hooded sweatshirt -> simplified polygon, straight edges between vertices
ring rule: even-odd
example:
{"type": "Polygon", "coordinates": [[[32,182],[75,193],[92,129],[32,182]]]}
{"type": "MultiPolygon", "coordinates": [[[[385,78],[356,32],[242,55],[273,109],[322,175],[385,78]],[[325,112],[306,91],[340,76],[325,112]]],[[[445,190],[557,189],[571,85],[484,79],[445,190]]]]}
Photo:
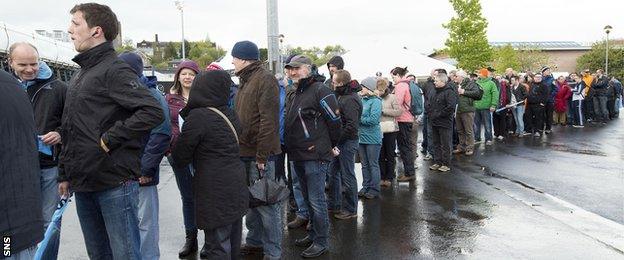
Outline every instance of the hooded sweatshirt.
{"type": "Polygon", "coordinates": [[[358,130],[363,107],[361,98],[357,94],[361,89],[361,85],[356,82],[358,81],[352,81],[343,86],[337,86],[335,90],[337,97],[340,109],[342,124],[342,129],[339,141],[339,145],[348,140],[358,140],[358,130]]]}
{"type": "Polygon", "coordinates": [[[483,95],[481,99],[474,102],[474,105],[477,110],[483,110],[492,108],[496,108],[498,106],[499,98],[499,91],[494,83],[491,78],[480,78],[476,81],[483,90],[483,95]]]}
{"type": "MultiPolygon", "coordinates": [[[[340,70],[344,69],[344,61],[341,56],[333,56],[326,64],[329,72],[329,69],[330,65],[334,65],[340,70]]],[[[332,84],[332,80],[333,74],[332,76],[330,72],[330,78],[329,78],[324,82],[327,86],[331,86],[332,84]]]]}

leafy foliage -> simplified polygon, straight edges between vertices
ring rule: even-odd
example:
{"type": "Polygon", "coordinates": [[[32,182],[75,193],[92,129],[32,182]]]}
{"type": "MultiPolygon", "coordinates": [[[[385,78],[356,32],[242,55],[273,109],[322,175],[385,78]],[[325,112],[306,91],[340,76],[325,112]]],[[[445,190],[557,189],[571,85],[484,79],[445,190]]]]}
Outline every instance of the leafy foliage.
{"type": "Polygon", "coordinates": [[[458,67],[471,71],[484,67],[492,60],[492,50],[488,42],[486,31],[488,23],[481,13],[481,5],[479,0],[449,0],[457,14],[448,23],[443,25],[449,32],[449,36],[445,44],[448,49],[450,57],[455,58],[458,62],[458,67]]]}
{"type": "MultiPolygon", "coordinates": [[[[594,71],[598,69],[604,69],[605,65],[605,50],[606,48],[605,41],[604,41],[594,43],[591,50],[577,59],[577,70],[580,71],[587,69],[594,71]]],[[[624,77],[624,46],[612,44],[615,42],[609,41],[609,59],[608,74],[622,80],[624,77]]]]}

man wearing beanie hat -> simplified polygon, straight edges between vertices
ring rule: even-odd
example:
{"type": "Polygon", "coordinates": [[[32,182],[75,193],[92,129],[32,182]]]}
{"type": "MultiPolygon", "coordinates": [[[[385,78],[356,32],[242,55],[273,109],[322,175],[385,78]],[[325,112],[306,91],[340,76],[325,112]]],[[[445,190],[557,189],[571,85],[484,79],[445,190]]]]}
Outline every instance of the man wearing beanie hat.
{"type": "Polygon", "coordinates": [[[331,86],[332,84],[331,80],[333,79],[334,73],[338,70],[343,70],[344,68],[344,62],[341,56],[333,56],[327,63],[328,70],[330,75],[330,78],[325,81],[326,86],[331,86]]]}
{"type": "MultiPolygon", "coordinates": [[[[281,153],[279,130],[279,88],[277,80],[269,71],[264,68],[259,60],[259,52],[257,46],[249,41],[236,42],[231,52],[236,75],[241,80],[235,103],[235,110],[241,122],[242,130],[240,137],[240,149],[241,159],[245,164],[248,179],[250,184],[260,178],[260,173],[266,178],[275,178],[275,156],[281,153]]],[[[264,252],[265,259],[280,259],[282,251],[281,246],[283,225],[281,220],[279,203],[251,208],[246,217],[246,224],[248,231],[245,244],[240,250],[244,254],[264,252]]]]}
{"type": "Polygon", "coordinates": [[[498,105],[499,97],[499,91],[495,84],[489,76],[490,72],[485,68],[479,70],[479,78],[477,83],[483,91],[482,99],[474,101],[475,110],[476,108],[474,121],[475,125],[475,142],[481,142],[481,126],[483,125],[485,132],[485,145],[491,145],[493,140],[492,115],[498,105]]]}
{"type": "Polygon", "coordinates": [[[141,57],[137,54],[133,52],[125,52],[119,55],[120,59],[128,63],[137,75],[142,83],[146,86],[154,98],[160,103],[165,119],[162,123],[153,129],[148,135],[143,138],[143,153],[141,156],[141,175],[139,178],[139,201],[138,208],[139,228],[141,236],[141,256],[146,259],[156,259],[160,257],[159,246],[159,223],[158,219],[159,201],[157,187],[159,180],[159,165],[169,147],[171,136],[171,125],[169,111],[167,103],[163,95],[157,88],[157,78],[154,76],[147,77],[143,75],[143,62],[141,57]]]}
{"type": "Polygon", "coordinates": [[[296,240],[295,245],[308,248],[300,255],[307,258],[320,256],[328,250],[329,225],[327,201],[325,194],[325,182],[329,169],[329,162],[340,153],[336,148],[341,134],[341,119],[338,102],[334,93],[324,84],[325,77],[313,72],[311,59],[303,55],[296,55],[286,66],[290,78],[293,82],[295,90],[289,93],[286,108],[284,137],[286,149],[302,188],[304,202],[310,213],[311,229],[306,237],[296,240]]]}

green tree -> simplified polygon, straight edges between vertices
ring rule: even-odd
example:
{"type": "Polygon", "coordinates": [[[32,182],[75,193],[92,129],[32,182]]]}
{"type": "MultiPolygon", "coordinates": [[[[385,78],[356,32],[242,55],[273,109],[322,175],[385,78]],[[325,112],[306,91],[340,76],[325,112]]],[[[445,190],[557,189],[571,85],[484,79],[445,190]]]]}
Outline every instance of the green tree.
{"type": "Polygon", "coordinates": [[[268,49],[266,48],[259,48],[260,59],[262,62],[266,62],[268,59],[268,49]]]}
{"type": "Polygon", "coordinates": [[[294,48],[290,47],[287,47],[287,51],[288,55],[296,54],[297,55],[303,54],[309,57],[316,66],[322,66],[326,64],[332,56],[338,55],[342,55],[347,52],[342,46],[338,45],[329,45],[322,49],[318,47],[307,48],[298,47],[294,48]]]}
{"type": "MultiPolygon", "coordinates": [[[[598,69],[604,69],[605,65],[605,41],[604,41],[594,43],[591,50],[577,59],[577,70],[580,71],[587,69],[594,71],[598,69]]],[[[609,61],[608,72],[610,76],[613,76],[619,79],[624,79],[624,45],[615,45],[613,41],[609,41],[609,61]]]]}
{"type": "MultiPolygon", "coordinates": [[[[192,48],[190,43],[186,40],[184,40],[184,48],[185,54],[187,59],[189,59],[189,54],[192,48]]],[[[180,59],[182,55],[182,42],[178,43],[178,53],[180,53],[180,59]]]]}
{"type": "Polygon", "coordinates": [[[178,51],[177,44],[173,42],[169,42],[164,49],[163,54],[163,59],[166,61],[174,59],[178,59],[180,56],[178,55],[178,51]]]}
{"type": "Polygon", "coordinates": [[[132,52],[136,50],[136,49],[134,46],[132,39],[127,39],[123,41],[122,45],[116,48],[116,52],[119,53],[121,53],[125,51],[129,51],[132,52]]]}
{"type": "Polygon", "coordinates": [[[481,13],[481,5],[479,0],[449,0],[457,14],[448,23],[443,25],[449,32],[449,36],[445,44],[449,51],[450,57],[455,58],[458,62],[458,67],[471,71],[484,67],[489,62],[492,60],[492,50],[488,42],[486,31],[488,23],[481,13]]]}
{"type": "Polygon", "coordinates": [[[550,66],[550,60],[547,54],[544,53],[540,50],[532,48],[520,48],[518,51],[518,59],[520,66],[520,71],[529,71],[538,72],[542,67],[547,65],[550,66]]]}
{"type": "Polygon", "coordinates": [[[509,44],[503,47],[493,49],[493,59],[492,64],[494,68],[498,71],[503,72],[506,68],[511,68],[517,71],[520,67],[520,61],[518,56],[518,52],[509,44]]]}
{"type": "Polygon", "coordinates": [[[194,42],[189,43],[190,47],[189,51],[187,54],[187,58],[196,61],[201,68],[205,67],[211,63],[220,59],[225,55],[226,51],[221,48],[216,46],[213,42],[207,41],[200,41],[194,42]]]}

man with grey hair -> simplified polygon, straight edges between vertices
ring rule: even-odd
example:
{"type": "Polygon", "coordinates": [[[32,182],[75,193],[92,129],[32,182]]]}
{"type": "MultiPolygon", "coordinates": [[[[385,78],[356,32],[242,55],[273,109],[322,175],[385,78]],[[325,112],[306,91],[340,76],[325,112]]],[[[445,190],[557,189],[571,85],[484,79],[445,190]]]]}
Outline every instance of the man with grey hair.
{"type": "MultiPolygon", "coordinates": [[[[58,154],[61,138],[60,129],[67,88],[66,84],[54,77],[53,72],[46,63],[40,60],[36,47],[29,43],[19,42],[11,45],[9,49],[9,64],[21,86],[28,96],[33,108],[39,153],[40,182],[43,218],[45,222],[44,228],[47,228],[60,200],[60,196],[57,191],[58,165],[58,154]]],[[[43,259],[56,259],[58,252],[60,231],[51,238],[49,246],[45,249],[43,259]]]]}
{"type": "Polygon", "coordinates": [[[453,153],[457,154],[464,153],[467,155],[472,155],[474,148],[474,138],[473,129],[475,110],[474,103],[475,99],[479,99],[482,94],[479,86],[475,81],[471,80],[466,72],[461,70],[456,73],[454,80],[459,97],[458,98],[458,107],[456,113],[455,121],[456,129],[458,134],[459,142],[453,153]]]}
{"type": "Polygon", "coordinates": [[[285,147],[299,181],[303,195],[304,201],[308,208],[312,228],[308,232],[307,236],[295,241],[295,245],[308,248],[302,252],[301,256],[307,258],[317,257],[325,253],[329,247],[328,241],[329,225],[327,201],[324,189],[330,161],[340,153],[337,147],[341,132],[341,121],[339,107],[335,94],[323,83],[326,78],[313,72],[311,59],[303,55],[297,55],[285,66],[288,70],[289,77],[293,82],[295,90],[288,93],[285,117],[285,147]]]}
{"type": "Polygon", "coordinates": [[[429,100],[428,104],[429,108],[428,116],[431,124],[433,144],[434,154],[434,164],[430,166],[430,170],[437,170],[442,172],[446,172],[450,170],[451,143],[454,112],[457,104],[457,93],[450,84],[448,76],[443,73],[439,73],[434,78],[434,82],[435,88],[432,94],[428,96],[429,100]]]}

